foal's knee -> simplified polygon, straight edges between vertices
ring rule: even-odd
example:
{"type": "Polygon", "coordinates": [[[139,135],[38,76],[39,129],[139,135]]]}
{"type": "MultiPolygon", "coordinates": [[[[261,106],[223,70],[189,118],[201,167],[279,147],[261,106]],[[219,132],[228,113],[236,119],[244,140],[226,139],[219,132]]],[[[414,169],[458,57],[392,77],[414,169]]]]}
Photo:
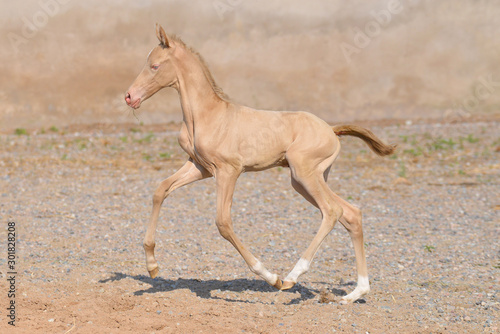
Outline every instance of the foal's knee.
{"type": "Polygon", "coordinates": [[[153,205],[161,205],[163,202],[168,192],[171,187],[171,183],[170,182],[166,183],[164,179],[158,186],[155,191],[153,195],[153,205]]]}
{"type": "Polygon", "coordinates": [[[153,204],[154,205],[161,205],[163,201],[164,195],[159,193],[160,192],[156,191],[155,192],[153,195],[153,200],[152,198],[153,204]]]}
{"type": "Polygon", "coordinates": [[[329,203],[329,204],[324,211],[324,217],[327,217],[327,221],[330,223],[332,228],[341,217],[342,217],[343,213],[343,209],[340,205],[335,202],[331,202],[333,203],[329,203]]]}
{"type": "Polygon", "coordinates": [[[153,195],[153,205],[160,205],[163,203],[165,196],[165,192],[166,192],[165,188],[160,185],[155,191],[153,195]]]}
{"type": "Polygon", "coordinates": [[[154,249],[155,245],[155,242],[153,240],[145,239],[144,238],[143,245],[143,246],[145,250],[149,250],[154,249]]]}

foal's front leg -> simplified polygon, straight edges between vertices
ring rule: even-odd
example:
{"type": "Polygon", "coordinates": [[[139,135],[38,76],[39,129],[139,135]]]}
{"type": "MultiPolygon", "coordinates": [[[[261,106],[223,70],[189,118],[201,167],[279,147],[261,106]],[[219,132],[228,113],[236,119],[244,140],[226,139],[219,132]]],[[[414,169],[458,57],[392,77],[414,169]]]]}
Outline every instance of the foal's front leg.
{"type": "Polygon", "coordinates": [[[149,224],[146,233],[143,244],[145,252],[147,269],[151,277],[155,278],[159,272],[157,262],[154,255],[155,239],[155,234],[161,206],[163,202],[171,192],[178,188],[188,184],[212,176],[209,172],[201,166],[189,159],[178,171],[171,176],[160,183],[155,192],[153,198],[153,208],[149,224]]]}
{"type": "Polygon", "coordinates": [[[216,177],[217,191],[217,214],[216,223],[220,234],[234,246],[245,260],[251,271],[260,276],[268,283],[278,289],[282,288],[282,282],[278,275],[270,273],[262,264],[246,247],[235,234],[233,228],[233,224],[231,218],[231,208],[235,185],[240,172],[234,171],[222,171],[218,170],[215,176],[216,177]]]}

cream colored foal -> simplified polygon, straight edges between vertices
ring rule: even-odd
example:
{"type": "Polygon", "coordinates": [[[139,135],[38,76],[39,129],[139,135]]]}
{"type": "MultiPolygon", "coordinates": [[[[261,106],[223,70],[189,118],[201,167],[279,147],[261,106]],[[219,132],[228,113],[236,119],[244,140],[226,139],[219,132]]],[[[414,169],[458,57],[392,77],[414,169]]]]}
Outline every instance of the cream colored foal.
{"type": "Polygon", "coordinates": [[[340,144],[337,136],[344,135],[356,136],[364,140],[375,153],[382,156],[391,154],[395,147],[384,144],[368,130],[357,126],[344,125],[332,127],[314,115],[304,112],[282,112],[257,110],[231,102],[217,85],[200,55],[188,47],[177,37],[167,37],[162,27],[157,24],[157,36],[160,42],[148,55],[145,67],[128,90],[125,97],[126,103],[133,108],[139,108],[142,102],[164,87],[173,87],[178,91],[183,114],[183,122],[179,137],[179,144],[189,156],[188,161],[172,176],[162,181],[154,193],[152,214],[144,240],[147,268],[152,278],[158,274],[158,265],[154,255],[156,229],[161,205],[172,191],[187,184],[209,177],[215,177],[217,190],[217,211],[216,224],[221,235],[237,249],[253,272],[278,289],[289,289],[295,285],[299,277],[309,269],[312,260],[322,242],[338,220],[346,228],[351,237],[354,247],[358,277],[357,286],[353,292],[343,297],[343,302],[353,302],[369,292],[369,284],[363,240],[361,211],[338,196],[327,186],[327,179],[330,169],[340,150],[340,144]],[[282,282],[278,275],[268,271],[240,240],[234,232],[230,212],[235,185],[239,176],[246,171],[260,171],[278,166],[289,167],[291,172],[291,182],[294,189],[322,212],[322,221],[318,232],[293,269],[282,282]]]}

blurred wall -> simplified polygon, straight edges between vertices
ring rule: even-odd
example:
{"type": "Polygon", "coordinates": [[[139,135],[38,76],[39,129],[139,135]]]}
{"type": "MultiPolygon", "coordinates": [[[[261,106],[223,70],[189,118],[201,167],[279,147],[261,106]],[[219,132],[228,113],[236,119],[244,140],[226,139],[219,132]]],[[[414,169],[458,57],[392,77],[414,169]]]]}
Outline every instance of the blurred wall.
{"type": "MultiPolygon", "coordinates": [[[[199,51],[208,63],[217,82],[233,100],[256,108],[280,110],[308,110],[332,122],[365,119],[430,117],[434,118],[465,117],[470,114],[497,111],[500,103],[500,19],[500,2],[484,0],[426,0],[290,1],[208,0],[181,1],[171,0],[120,1],[28,0],[17,2],[1,0],[0,99],[0,130],[21,127],[35,128],[81,123],[109,122],[113,123],[137,121],[123,102],[124,92],[141,69],[148,53],[157,43],[154,30],[155,21],[161,23],[167,32],[181,36],[186,43],[199,51]]],[[[181,120],[179,101],[175,90],[164,90],[143,104],[136,114],[145,124],[181,120]]]]}

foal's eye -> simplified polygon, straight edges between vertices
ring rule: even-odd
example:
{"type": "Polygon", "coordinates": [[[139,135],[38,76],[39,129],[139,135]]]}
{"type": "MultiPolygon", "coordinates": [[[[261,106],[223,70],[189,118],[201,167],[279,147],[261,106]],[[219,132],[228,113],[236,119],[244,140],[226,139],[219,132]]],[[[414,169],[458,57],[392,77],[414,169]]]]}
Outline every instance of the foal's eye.
{"type": "Polygon", "coordinates": [[[153,70],[158,70],[159,66],[160,65],[154,64],[156,65],[152,65],[151,68],[153,70]]]}

